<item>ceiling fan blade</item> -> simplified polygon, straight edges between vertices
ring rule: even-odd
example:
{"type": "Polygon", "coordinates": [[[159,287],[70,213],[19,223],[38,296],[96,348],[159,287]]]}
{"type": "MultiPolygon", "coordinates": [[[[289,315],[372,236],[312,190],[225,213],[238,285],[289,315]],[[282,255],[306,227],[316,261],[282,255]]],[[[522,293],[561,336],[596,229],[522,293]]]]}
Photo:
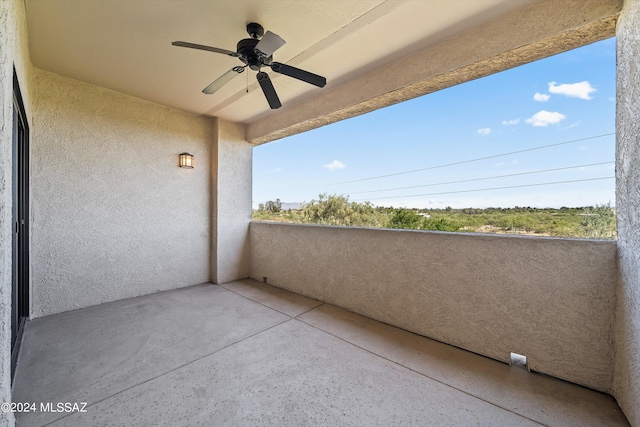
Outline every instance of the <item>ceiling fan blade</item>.
{"type": "Polygon", "coordinates": [[[235,57],[240,57],[241,55],[236,52],[224,49],[217,48],[203,45],[180,41],[175,41],[171,43],[174,46],[184,47],[189,48],[203,50],[212,52],[219,53],[235,57]]]}
{"type": "Polygon", "coordinates": [[[326,78],[310,72],[294,67],[284,64],[275,62],[271,65],[272,71],[289,76],[308,83],[320,87],[324,87],[326,84],[326,78]]]}
{"type": "Polygon", "coordinates": [[[269,104],[272,109],[277,109],[282,106],[274,87],[267,73],[263,72],[259,72],[257,75],[257,79],[269,104]]]}
{"type": "Polygon", "coordinates": [[[262,38],[254,48],[257,54],[265,57],[269,57],[273,55],[272,54],[286,43],[281,37],[274,33],[267,31],[262,38]]]}
{"type": "Polygon", "coordinates": [[[230,70],[225,73],[201,91],[205,94],[212,94],[218,90],[230,81],[239,74],[244,71],[244,67],[236,66],[230,70]]]}

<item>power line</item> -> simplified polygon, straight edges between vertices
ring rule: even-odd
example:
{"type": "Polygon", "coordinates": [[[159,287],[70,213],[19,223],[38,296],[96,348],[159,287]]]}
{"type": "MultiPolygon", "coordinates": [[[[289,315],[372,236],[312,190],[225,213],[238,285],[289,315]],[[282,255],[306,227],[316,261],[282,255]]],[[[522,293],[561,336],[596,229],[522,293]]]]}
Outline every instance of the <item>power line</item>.
{"type": "Polygon", "coordinates": [[[354,180],[339,182],[331,185],[342,185],[342,184],[358,182],[383,178],[413,173],[423,171],[430,170],[452,166],[469,163],[516,154],[558,146],[578,142],[614,135],[616,133],[609,133],[590,137],[567,141],[548,145],[526,149],[505,153],[473,159],[457,162],[439,165],[418,169],[371,177],[354,180]]]}
{"type": "Polygon", "coordinates": [[[600,178],[595,178],[575,180],[561,181],[543,183],[520,185],[500,187],[478,189],[466,190],[443,192],[419,194],[399,196],[382,197],[369,199],[356,199],[356,201],[361,201],[365,200],[368,201],[372,200],[389,199],[413,197],[438,195],[475,192],[507,189],[528,187],[550,185],[570,183],[590,181],[610,179],[614,179],[616,177],[598,177],[600,178]]]}
{"type": "Polygon", "coordinates": [[[357,194],[372,193],[388,191],[408,189],[425,187],[459,183],[472,182],[484,180],[494,179],[517,176],[526,175],[571,169],[616,163],[613,160],[608,162],[605,162],[573,166],[525,172],[478,178],[454,181],[443,182],[411,186],[372,190],[356,192],[350,192],[349,195],[357,194]]]}

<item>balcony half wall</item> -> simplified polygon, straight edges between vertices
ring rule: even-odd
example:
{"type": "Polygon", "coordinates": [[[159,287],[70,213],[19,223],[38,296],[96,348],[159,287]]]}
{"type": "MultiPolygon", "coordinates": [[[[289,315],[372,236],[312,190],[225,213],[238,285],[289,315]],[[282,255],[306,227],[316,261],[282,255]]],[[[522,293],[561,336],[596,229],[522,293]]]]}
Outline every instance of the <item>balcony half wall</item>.
{"type": "Polygon", "coordinates": [[[380,321],[508,363],[512,352],[528,356],[529,369],[610,393],[612,389],[613,355],[612,325],[615,302],[616,270],[616,242],[511,236],[502,236],[270,223],[253,221],[250,227],[250,276],[261,281],[266,277],[270,284],[327,302],[380,321]]]}

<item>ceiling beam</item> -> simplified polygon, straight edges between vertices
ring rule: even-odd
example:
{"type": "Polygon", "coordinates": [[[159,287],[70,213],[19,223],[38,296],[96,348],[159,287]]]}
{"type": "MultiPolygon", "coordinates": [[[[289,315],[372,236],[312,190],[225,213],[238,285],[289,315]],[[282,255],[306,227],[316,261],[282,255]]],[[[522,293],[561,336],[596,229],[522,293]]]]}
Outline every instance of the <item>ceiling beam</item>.
{"type": "Polygon", "coordinates": [[[622,0],[542,0],[505,15],[499,19],[432,45],[321,93],[315,97],[287,107],[276,114],[249,124],[247,128],[247,140],[256,145],[268,142],[362,114],[458,84],[495,73],[614,36],[616,21],[622,7],[622,0]]]}

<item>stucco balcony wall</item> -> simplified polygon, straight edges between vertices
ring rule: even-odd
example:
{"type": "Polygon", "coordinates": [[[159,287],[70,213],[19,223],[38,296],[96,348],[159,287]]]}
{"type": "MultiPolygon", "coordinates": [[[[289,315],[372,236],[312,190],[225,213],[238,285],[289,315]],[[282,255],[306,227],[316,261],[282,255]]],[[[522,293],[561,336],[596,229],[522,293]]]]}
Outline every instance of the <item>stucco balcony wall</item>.
{"type": "Polygon", "coordinates": [[[250,273],[253,278],[301,294],[333,304],[374,319],[508,363],[512,352],[527,356],[530,369],[609,393],[612,391],[613,351],[612,325],[615,302],[616,270],[616,242],[605,241],[429,232],[254,222],[250,226],[250,273]]]}

